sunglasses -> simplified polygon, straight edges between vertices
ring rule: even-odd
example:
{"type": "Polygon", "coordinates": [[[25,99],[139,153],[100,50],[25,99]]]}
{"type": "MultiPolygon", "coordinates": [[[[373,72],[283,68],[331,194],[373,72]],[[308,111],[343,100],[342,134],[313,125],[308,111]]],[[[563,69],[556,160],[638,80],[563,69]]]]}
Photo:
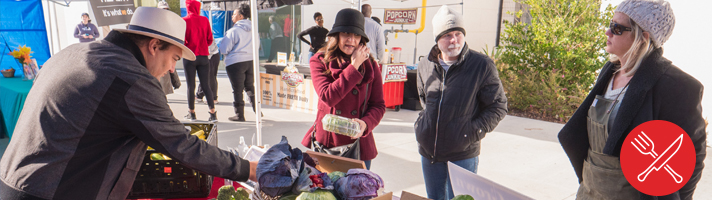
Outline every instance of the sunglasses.
{"type": "Polygon", "coordinates": [[[324,20],[322,19],[318,19],[314,21],[319,21],[320,22],[324,20]]]}
{"type": "Polygon", "coordinates": [[[624,31],[632,31],[632,29],[630,27],[626,27],[622,25],[612,22],[611,22],[609,26],[609,28],[612,34],[617,35],[622,35],[624,31]]]}

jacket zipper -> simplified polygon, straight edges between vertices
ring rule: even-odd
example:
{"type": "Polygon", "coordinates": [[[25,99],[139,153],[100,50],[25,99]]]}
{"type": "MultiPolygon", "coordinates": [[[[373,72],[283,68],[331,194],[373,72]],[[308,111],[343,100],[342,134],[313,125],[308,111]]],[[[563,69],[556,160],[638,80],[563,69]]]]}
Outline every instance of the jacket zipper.
{"type": "Polygon", "coordinates": [[[436,134],[434,148],[433,157],[432,155],[431,164],[433,164],[434,163],[437,150],[437,146],[439,127],[439,122],[441,109],[442,101],[444,97],[444,90],[445,90],[444,86],[447,70],[444,70],[444,67],[443,70],[443,80],[441,84],[441,95],[438,108],[438,112],[436,124],[436,134]]]}

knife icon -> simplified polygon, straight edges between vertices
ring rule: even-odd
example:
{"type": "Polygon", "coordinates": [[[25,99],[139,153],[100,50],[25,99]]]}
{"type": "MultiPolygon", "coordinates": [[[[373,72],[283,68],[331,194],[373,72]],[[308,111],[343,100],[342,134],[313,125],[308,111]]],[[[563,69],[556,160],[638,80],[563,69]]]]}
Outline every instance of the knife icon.
{"type": "Polygon", "coordinates": [[[645,180],[652,170],[659,171],[662,167],[666,165],[669,160],[677,153],[680,148],[682,144],[682,139],[683,135],[681,134],[661,155],[657,157],[653,163],[645,170],[641,173],[638,176],[638,180],[641,182],[645,181],[645,180]],[[669,151],[674,147],[675,147],[674,151],[673,152],[669,151]]]}

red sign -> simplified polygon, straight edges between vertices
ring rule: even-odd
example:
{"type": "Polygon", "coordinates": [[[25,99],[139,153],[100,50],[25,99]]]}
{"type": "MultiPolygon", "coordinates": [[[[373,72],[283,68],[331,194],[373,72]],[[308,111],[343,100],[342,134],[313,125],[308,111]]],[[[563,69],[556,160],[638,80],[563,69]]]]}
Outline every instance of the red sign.
{"type": "Polygon", "coordinates": [[[384,24],[414,24],[416,23],[417,15],[417,10],[418,9],[415,8],[411,9],[385,9],[384,16],[384,24]]]}
{"type": "Polygon", "coordinates": [[[691,140],[684,130],[675,124],[667,121],[659,120],[654,120],[642,124],[638,126],[629,133],[624,142],[621,149],[620,160],[621,167],[624,175],[628,181],[634,188],[643,193],[654,196],[661,196],[668,195],[680,189],[687,183],[693,172],[696,163],[695,150],[691,140]]]}
{"type": "Polygon", "coordinates": [[[386,82],[391,82],[406,81],[407,79],[407,69],[405,64],[385,64],[387,65],[383,65],[382,74],[384,80],[384,84],[386,82]]]}
{"type": "Polygon", "coordinates": [[[164,173],[172,173],[172,168],[170,167],[164,167],[164,173]]]}

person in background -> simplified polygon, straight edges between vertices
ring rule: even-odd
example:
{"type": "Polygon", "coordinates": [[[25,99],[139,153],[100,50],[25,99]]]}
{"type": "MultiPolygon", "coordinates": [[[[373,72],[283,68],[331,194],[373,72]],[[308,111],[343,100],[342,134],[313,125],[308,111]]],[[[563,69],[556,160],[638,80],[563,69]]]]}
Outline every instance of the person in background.
{"type": "Polygon", "coordinates": [[[74,37],[79,39],[81,44],[82,43],[95,41],[98,36],[99,38],[99,34],[98,29],[95,25],[91,23],[91,20],[88,14],[89,13],[84,13],[80,16],[82,17],[82,22],[78,24],[75,28],[74,33],[74,37]]]}
{"type": "Polygon", "coordinates": [[[363,4],[361,11],[365,18],[365,25],[364,23],[365,32],[370,39],[368,46],[372,51],[376,57],[374,58],[380,63],[386,62],[386,53],[385,34],[382,26],[371,18],[372,10],[370,4],[363,4]]]}
{"type": "Polygon", "coordinates": [[[451,162],[469,171],[477,173],[481,142],[487,133],[493,131],[498,124],[507,114],[507,100],[494,62],[488,56],[468,48],[465,38],[464,22],[462,16],[446,6],[442,6],[432,19],[433,31],[436,43],[432,48],[427,58],[420,61],[418,65],[416,82],[421,104],[423,108],[414,126],[417,140],[428,198],[436,200],[448,200],[454,197],[448,173],[448,167],[447,162],[451,162]]]}
{"type": "MultiPolygon", "coordinates": [[[[215,105],[218,105],[217,94],[218,87],[217,78],[218,69],[220,62],[220,58],[221,58],[219,50],[217,45],[220,41],[216,39],[209,47],[209,55],[210,53],[209,60],[210,70],[209,74],[210,82],[210,87],[214,96],[213,100],[215,105]]],[[[198,89],[196,93],[196,101],[201,102],[205,94],[202,88],[202,83],[198,84],[198,89]]]]}
{"type": "Polygon", "coordinates": [[[371,19],[372,19],[380,25],[382,25],[381,22],[381,21],[378,17],[372,16],[371,19]]]}
{"type": "Polygon", "coordinates": [[[317,25],[309,28],[303,31],[298,34],[298,38],[302,41],[310,45],[310,49],[309,58],[311,58],[317,51],[323,47],[325,42],[326,36],[329,30],[323,27],[324,22],[322,14],[320,12],[316,12],[313,17],[317,25]],[[304,37],[305,35],[309,35],[310,41],[306,40],[304,37]]]}
{"type": "Polygon", "coordinates": [[[373,134],[374,128],[379,124],[385,113],[385,105],[381,73],[377,64],[370,55],[370,50],[365,44],[370,40],[364,32],[364,16],[356,9],[342,9],[337,14],[332,30],[328,33],[329,43],[310,59],[310,68],[314,87],[319,99],[316,121],[304,137],[301,143],[306,147],[311,148],[312,132],[316,141],[328,148],[351,144],[360,138],[360,159],[364,161],[367,169],[370,169],[371,162],[378,154],[373,134]],[[359,123],[361,130],[356,136],[352,137],[325,131],[321,121],[326,114],[331,114],[353,119],[359,123]]]}
{"type": "Polygon", "coordinates": [[[225,55],[226,72],[231,83],[233,90],[234,101],[233,104],[236,116],[229,117],[229,121],[245,121],[244,112],[245,103],[243,99],[243,90],[247,93],[252,105],[253,111],[255,111],[255,105],[254,72],[252,37],[251,31],[253,31],[251,21],[247,19],[251,14],[249,4],[242,4],[233,12],[232,21],[236,24],[228,30],[219,45],[219,50],[221,54],[225,55]]]}
{"type": "MultiPolygon", "coordinates": [[[[174,68],[171,68],[169,72],[168,76],[164,76],[159,79],[159,81],[163,90],[166,95],[171,94],[175,91],[173,90],[176,89],[181,86],[180,85],[180,81],[178,76],[174,68]],[[177,80],[177,87],[175,84],[177,80]]],[[[170,8],[167,3],[167,2],[163,1],[159,1],[161,2],[158,2],[157,7],[158,8],[166,10],[170,10],[170,8]]]]}
{"type": "Polygon", "coordinates": [[[157,79],[167,74],[181,58],[195,60],[195,54],[183,44],[186,26],[185,22],[175,13],[161,9],[149,7],[138,7],[134,13],[127,29],[114,29],[102,40],[90,43],[72,45],[60,51],[47,61],[42,75],[37,77],[28,95],[12,139],[0,160],[0,200],[32,200],[65,199],[77,200],[110,199],[126,199],[146,155],[148,146],[193,169],[215,176],[237,181],[256,180],[256,162],[250,162],[190,134],[185,125],[174,117],[157,79]]]}
{"type": "Polygon", "coordinates": [[[291,18],[291,14],[287,14],[286,18],[284,20],[283,33],[284,31],[284,41],[286,42],[284,47],[286,50],[288,58],[290,56],[289,53],[293,51],[292,44],[293,43],[291,33],[292,35],[293,27],[292,29],[294,20],[291,18]]]}
{"type": "Polygon", "coordinates": [[[201,83],[208,83],[202,86],[210,112],[210,116],[208,121],[213,122],[217,121],[216,111],[214,105],[214,95],[210,86],[210,68],[208,56],[209,54],[209,45],[213,42],[212,31],[210,27],[209,20],[205,17],[200,15],[200,11],[201,3],[196,0],[186,0],[187,16],[183,17],[186,22],[187,27],[186,32],[186,46],[190,48],[197,56],[195,61],[183,60],[185,76],[188,87],[188,101],[189,113],[184,118],[192,121],[196,120],[195,107],[195,80],[196,72],[201,83]]]}
{"type": "MultiPolygon", "coordinates": [[[[703,86],[698,80],[683,71],[663,56],[663,45],[671,36],[676,22],[672,7],[669,2],[661,0],[626,0],[617,6],[609,26],[605,33],[608,37],[605,49],[610,55],[609,61],[603,66],[595,84],[583,102],[558,134],[559,141],[570,160],[580,185],[575,199],[692,199],[697,185],[702,175],[706,153],[706,135],[701,103],[703,86]],[[624,176],[620,163],[621,150],[625,140],[632,131],[641,124],[653,120],[663,120],[674,123],[684,130],[694,145],[696,161],[694,169],[686,184],[679,190],[667,196],[654,197],[637,191],[624,176]]],[[[648,157],[652,163],[654,158],[648,157]]],[[[666,169],[661,171],[667,175],[666,169]]]]}
{"type": "Polygon", "coordinates": [[[267,61],[269,63],[271,63],[277,55],[278,50],[279,51],[283,51],[285,40],[284,38],[282,29],[280,25],[274,21],[274,16],[270,16],[268,19],[270,23],[269,37],[271,40],[270,53],[269,57],[267,61]]]}

